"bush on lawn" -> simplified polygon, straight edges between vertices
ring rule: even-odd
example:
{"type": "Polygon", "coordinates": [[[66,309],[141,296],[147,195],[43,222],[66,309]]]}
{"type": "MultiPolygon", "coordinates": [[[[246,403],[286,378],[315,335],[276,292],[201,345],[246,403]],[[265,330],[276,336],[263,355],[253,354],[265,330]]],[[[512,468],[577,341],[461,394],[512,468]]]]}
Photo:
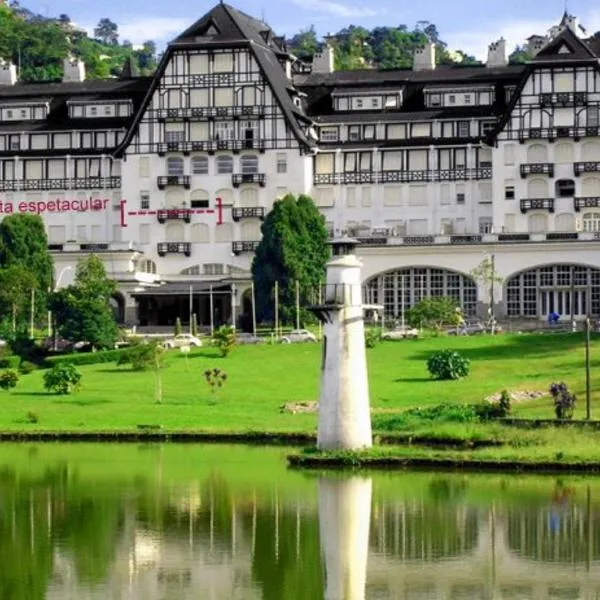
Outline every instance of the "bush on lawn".
{"type": "Polygon", "coordinates": [[[365,344],[366,348],[371,349],[377,346],[381,340],[381,328],[370,328],[365,330],[365,344]]]}
{"type": "Polygon", "coordinates": [[[0,358],[0,369],[18,369],[21,362],[21,357],[17,355],[2,355],[0,358]]]}
{"type": "Polygon", "coordinates": [[[550,387],[550,392],[553,398],[556,418],[560,420],[569,420],[573,418],[576,401],[576,395],[569,391],[568,386],[563,382],[558,383],[552,383],[550,387]]]}
{"type": "Polygon", "coordinates": [[[146,342],[136,343],[128,348],[122,353],[117,362],[118,366],[130,364],[133,371],[145,371],[153,369],[160,369],[163,365],[163,360],[164,348],[156,341],[146,342]]]}
{"type": "Polygon", "coordinates": [[[19,380],[19,374],[16,370],[12,369],[6,369],[0,373],[0,389],[7,390],[7,391],[15,387],[19,380]]]}
{"type": "Polygon", "coordinates": [[[45,389],[63,395],[69,394],[80,388],[81,374],[72,363],[60,363],[48,371],[44,375],[44,385],[45,389]]]}
{"type": "Polygon", "coordinates": [[[38,366],[34,363],[27,361],[22,361],[19,367],[19,371],[22,375],[26,375],[29,374],[34,371],[37,370],[38,366]]]}
{"type": "Polygon", "coordinates": [[[463,357],[457,352],[450,350],[443,350],[432,355],[427,362],[427,368],[432,377],[439,380],[455,380],[466,377],[469,373],[470,367],[470,363],[468,359],[463,357]]]}
{"type": "Polygon", "coordinates": [[[214,331],[212,338],[212,344],[218,348],[222,357],[227,357],[235,347],[236,341],[235,329],[232,326],[224,325],[214,331]]]}

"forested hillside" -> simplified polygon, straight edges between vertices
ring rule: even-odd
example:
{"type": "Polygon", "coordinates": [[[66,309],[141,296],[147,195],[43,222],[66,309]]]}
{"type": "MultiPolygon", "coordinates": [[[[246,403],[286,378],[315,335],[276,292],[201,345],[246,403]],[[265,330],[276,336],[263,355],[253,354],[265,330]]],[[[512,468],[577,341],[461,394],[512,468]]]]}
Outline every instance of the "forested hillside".
{"type": "MultiPolygon", "coordinates": [[[[101,19],[94,31],[94,37],[88,36],[87,32],[73,24],[69,16],[63,13],[57,17],[46,17],[33,13],[15,1],[7,5],[0,2],[0,58],[8,59],[19,66],[21,81],[34,81],[59,80],[62,74],[62,60],[70,54],[81,58],[86,64],[87,77],[91,79],[105,78],[119,75],[128,57],[141,76],[151,74],[157,65],[156,46],[152,40],[146,41],[141,48],[134,49],[129,41],[120,39],[117,24],[107,18],[101,19]]],[[[428,22],[419,22],[412,29],[405,25],[393,27],[376,27],[370,30],[359,26],[351,25],[331,35],[329,39],[335,50],[335,66],[337,70],[368,68],[394,69],[412,67],[414,49],[430,39],[436,43],[438,64],[477,64],[476,59],[459,50],[449,50],[446,43],[441,39],[436,25],[428,22]]],[[[287,39],[289,49],[307,62],[323,44],[312,27],[287,39]]],[[[527,54],[518,47],[510,58],[516,62],[527,60],[527,54]]]]}

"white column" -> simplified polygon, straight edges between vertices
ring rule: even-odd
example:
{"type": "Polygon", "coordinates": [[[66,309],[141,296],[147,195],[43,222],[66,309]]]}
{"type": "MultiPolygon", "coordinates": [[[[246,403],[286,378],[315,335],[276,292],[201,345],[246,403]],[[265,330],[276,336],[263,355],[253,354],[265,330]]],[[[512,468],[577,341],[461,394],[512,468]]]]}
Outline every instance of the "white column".
{"type": "Polygon", "coordinates": [[[319,526],[321,545],[325,559],[326,579],[325,600],[365,600],[365,592],[371,507],[372,480],[359,477],[344,479],[324,477],[318,481],[319,507],[319,526]]]}

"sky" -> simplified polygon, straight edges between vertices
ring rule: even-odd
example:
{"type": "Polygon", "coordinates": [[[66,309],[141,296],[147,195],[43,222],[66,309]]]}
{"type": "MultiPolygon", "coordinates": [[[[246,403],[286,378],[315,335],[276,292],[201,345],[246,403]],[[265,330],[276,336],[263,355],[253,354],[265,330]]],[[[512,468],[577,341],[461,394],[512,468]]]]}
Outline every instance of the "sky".
{"type": "MultiPolygon", "coordinates": [[[[365,27],[406,25],[411,28],[419,21],[428,21],[437,25],[440,36],[451,49],[460,49],[481,59],[485,59],[488,45],[502,36],[507,40],[510,51],[533,33],[542,34],[559,21],[566,7],[569,13],[576,15],[590,34],[600,30],[600,4],[592,0],[539,0],[504,0],[497,2],[485,0],[380,0],[376,2],[364,0],[227,0],[236,8],[266,21],[278,35],[290,36],[313,25],[320,36],[353,24],[365,27]]],[[[57,16],[65,12],[79,26],[87,29],[91,34],[96,23],[105,16],[117,23],[121,40],[129,40],[137,45],[151,38],[161,47],[212,8],[218,0],[189,2],[185,0],[172,0],[166,4],[159,0],[106,0],[95,2],[88,0],[21,0],[22,5],[45,16],[57,16]]]]}

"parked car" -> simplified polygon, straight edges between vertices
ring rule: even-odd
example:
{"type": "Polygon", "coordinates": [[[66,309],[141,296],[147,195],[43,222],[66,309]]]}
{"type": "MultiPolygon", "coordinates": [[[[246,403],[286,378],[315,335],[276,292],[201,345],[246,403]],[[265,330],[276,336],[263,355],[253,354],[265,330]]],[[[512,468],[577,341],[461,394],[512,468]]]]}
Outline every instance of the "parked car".
{"type": "Polygon", "coordinates": [[[247,344],[257,344],[265,342],[262,337],[256,336],[251,333],[245,332],[240,332],[236,334],[236,343],[244,345],[247,344]]]}
{"type": "Polygon", "coordinates": [[[193,347],[202,347],[202,341],[197,337],[190,334],[180,334],[165,341],[163,346],[168,349],[186,347],[184,346],[193,347]]]}
{"type": "Polygon", "coordinates": [[[281,339],[281,343],[287,343],[310,342],[317,342],[316,336],[309,331],[304,329],[299,329],[297,330],[293,330],[285,335],[281,339]]]}
{"type": "Polygon", "coordinates": [[[447,330],[448,335],[472,335],[484,333],[486,332],[486,327],[479,321],[467,321],[462,324],[447,330]]]}
{"type": "Polygon", "coordinates": [[[411,338],[415,338],[419,336],[419,330],[408,326],[398,326],[392,330],[384,332],[381,337],[385,340],[395,340],[411,338]]]}

